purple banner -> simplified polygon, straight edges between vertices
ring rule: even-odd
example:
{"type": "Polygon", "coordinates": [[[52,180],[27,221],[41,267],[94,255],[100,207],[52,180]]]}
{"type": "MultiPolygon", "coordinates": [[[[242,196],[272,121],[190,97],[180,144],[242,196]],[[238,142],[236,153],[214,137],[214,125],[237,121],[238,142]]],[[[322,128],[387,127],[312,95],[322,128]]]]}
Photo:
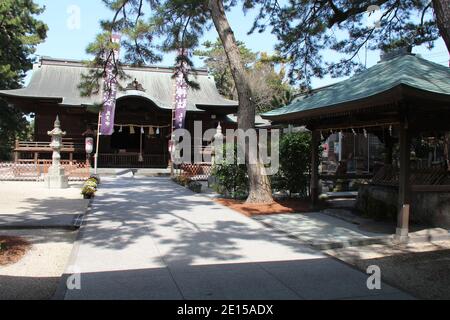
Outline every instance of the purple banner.
{"type": "MultiPolygon", "coordinates": [[[[100,134],[107,136],[114,134],[114,123],[115,113],[116,99],[118,84],[116,77],[114,73],[115,64],[119,58],[120,50],[116,49],[111,52],[108,52],[105,59],[107,59],[106,70],[105,68],[106,73],[104,81],[103,106],[101,116],[101,121],[100,134]]],[[[113,43],[120,44],[121,36],[120,34],[112,34],[111,39],[113,43]]]]}
{"type": "MultiPolygon", "coordinates": [[[[175,112],[174,125],[174,129],[182,129],[185,127],[185,123],[187,104],[188,86],[184,78],[183,72],[181,72],[177,75],[176,80],[175,103],[175,112]]],[[[182,69],[186,71],[186,63],[182,62],[182,69]]],[[[178,53],[184,54],[182,50],[178,53]]]]}

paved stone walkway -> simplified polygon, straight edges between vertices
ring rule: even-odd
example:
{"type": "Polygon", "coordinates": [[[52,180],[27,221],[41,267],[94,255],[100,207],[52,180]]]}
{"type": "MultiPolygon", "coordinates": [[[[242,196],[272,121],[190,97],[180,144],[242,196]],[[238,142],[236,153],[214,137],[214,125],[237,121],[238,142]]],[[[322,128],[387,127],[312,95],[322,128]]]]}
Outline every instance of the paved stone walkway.
{"type": "Polygon", "coordinates": [[[390,238],[391,234],[387,233],[376,233],[363,230],[357,225],[329,215],[318,212],[300,214],[282,214],[258,216],[254,217],[255,220],[260,221],[264,224],[298,239],[303,243],[311,245],[313,248],[323,250],[334,248],[388,242],[390,238]]]}
{"type": "Polygon", "coordinates": [[[82,228],[80,241],[75,247],[70,269],[81,272],[81,290],[61,290],[59,298],[70,299],[383,299],[406,299],[411,297],[383,283],[382,290],[368,290],[366,285],[367,275],[351,267],[301,245],[298,241],[277,233],[255,221],[177,185],[166,178],[149,178],[145,179],[123,178],[104,181],[87,219],[87,224],[82,228]]]}
{"type": "Polygon", "coordinates": [[[84,215],[89,201],[82,199],[81,192],[81,183],[70,183],[70,188],[64,189],[48,189],[43,182],[31,182],[1,181],[0,186],[0,230],[9,229],[20,229],[35,228],[39,229],[52,228],[66,228],[73,227],[75,219],[80,215],[84,215]]]}

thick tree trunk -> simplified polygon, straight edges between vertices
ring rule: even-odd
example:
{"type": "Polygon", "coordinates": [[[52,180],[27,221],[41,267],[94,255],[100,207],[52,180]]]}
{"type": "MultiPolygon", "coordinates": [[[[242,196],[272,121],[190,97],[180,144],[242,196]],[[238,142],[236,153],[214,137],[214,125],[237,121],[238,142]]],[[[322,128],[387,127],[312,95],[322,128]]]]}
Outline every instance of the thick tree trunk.
{"type": "MultiPolygon", "coordinates": [[[[237,43],[226,16],[222,0],[209,0],[209,7],[213,21],[222,43],[227,56],[230,67],[235,83],[238,95],[239,104],[238,111],[238,129],[246,130],[255,128],[255,105],[252,101],[252,95],[244,65],[242,61],[237,43]]],[[[273,202],[271,187],[269,177],[262,174],[263,165],[258,159],[258,155],[250,151],[254,148],[249,148],[245,145],[246,153],[246,160],[250,186],[249,191],[248,203],[268,203],[273,202]]]]}
{"type": "Polygon", "coordinates": [[[446,45],[449,52],[450,52],[450,0],[434,0],[432,1],[437,22],[440,33],[446,45]]]}

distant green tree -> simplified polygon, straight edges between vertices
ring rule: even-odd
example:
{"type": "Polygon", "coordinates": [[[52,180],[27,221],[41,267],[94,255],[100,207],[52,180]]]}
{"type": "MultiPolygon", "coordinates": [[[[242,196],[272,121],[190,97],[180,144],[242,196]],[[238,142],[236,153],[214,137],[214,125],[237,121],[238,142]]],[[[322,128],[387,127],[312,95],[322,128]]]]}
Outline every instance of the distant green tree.
{"type": "Polygon", "coordinates": [[[283,95],[277,96],[275,96],[272,98],[271,105],[273,109],[281,108],[282,107],[288,105],[293,102],[294,98],[294,96],[290,90],[286,90],[283,95]]]}
{"type": "MultiPolygon", "coordinates": [[[[280,59],[276,56],[271,56],[264,52],[254,52],[247,48],[243,42],[237,41],[238,45],[252,90],[253,100],[256,105],[256,112],[260,113],[271,110],[273,108],[271,103],[273,99],[281,99],[287,91],[291,92],[293,90],[285,79],[285,68],[280,59]],[[275,69],[281,64],[279,71],[275,69]]],[[[236,88],[227,59],[226,53],[220,40],[219,38],[213,43],[208,41],[203,44],[204,50],[195,50],[193,54],[204,58],[204,62],[215,79],[216,85],[220,93],[228,98],[237,100],[238,97],[236,88]]]]}
{"type": "Polygon", "coordinates": [[[2,0],[0,3],[0,41],[1,45],[0,56],[0,88],[5,89],[14,89],[20,87],[27,71],[31,69],[34,61],[32,57],[36,50],[36,46],[45,40],[47,31],[47,27],[43,22],[34,18],[45,10],[40,7],[31,0],[2,0]]]}
{"type": "MultiPolygon", "coordinates": [[[[207,41],[203,44],[204,49],[199,49],[194,51],[194,55],[202,57],[205,64],[209,71],[213,76],[219,91],[222,95],[230,99],[236,99],[237,94],[235,84],[231,72],[225,51],[219,38],[215,42],[207,41]]],[[[237,43],[244,66],[248,71],[257,58],[257,54],[248,49],[243,42],[237,40],[237,43]]]]}
{"type": "MultiPolygon", "coordinates": [[[[43,12],[44,8],[40,7],[31,0],[1,0],[0,5],[0,89],[15,89],[21,87],[27,71],[31,69],[34,61],[32,55],[35,51],[38,44],[44,41],[47,31],[47,27],[43,22],[36,19],[35,17],[43,12]]],[[[29,133],[30,126],[23,113],[0,99],[0,159],[4,160],[9,158],[12,145],[15,139],[26,137],[29,133]]]]}
{"type": "Polygon", "coordinates": [[[0,99],[0,160],[10,160],[12,147],[14,145],[15,139],[26,140],[30,137],[30,130],[32,133],[32,127],[23,114],[23,113],[7,103],[4,100],[0,99]]]}

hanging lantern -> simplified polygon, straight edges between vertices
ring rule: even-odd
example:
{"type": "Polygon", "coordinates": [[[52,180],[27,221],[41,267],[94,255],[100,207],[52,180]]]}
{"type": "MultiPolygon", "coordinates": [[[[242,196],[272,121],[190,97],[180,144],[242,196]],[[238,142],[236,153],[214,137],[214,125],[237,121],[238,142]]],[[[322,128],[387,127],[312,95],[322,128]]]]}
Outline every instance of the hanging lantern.
{"type": "Polygon", "coordinates": [[[141,125],[141,134],[145,134],[144,129],[143,125],[142,127],[141,125]]]}
{"type": "Polygon", "coordinates": [[[135,134],[135,131],[133,126],[130,126],[130,134],[135,134]]]}
{"type": "Polygon", "coordinates": [[[85,150],[88,155],[90,155],[93,151],[94,139],[91,137],[86,137],[85,140],[85,150]]]}
{"type": "Polygon", "coordinates": [[[365,139],[366,138],[368,138],[368,134],[366,129],[363,129],[365,139]]]}
{"type": "Polygon", "coordinates": [[[119,133],[122,133],[123,131],[123,126],[121,125],[120,124],[119,133]]]}
{"type": "Polygon", "coordinates": [[[155,132],[153,126],[150,126],[149,131],[149,135],[152,136],[156,133],[155,132]]]}
{"type": "Polygon", "coordinates": [[[159,135],[160,133],[160,131],[159,126],[156,130],[156,135],[159,135]]]}

